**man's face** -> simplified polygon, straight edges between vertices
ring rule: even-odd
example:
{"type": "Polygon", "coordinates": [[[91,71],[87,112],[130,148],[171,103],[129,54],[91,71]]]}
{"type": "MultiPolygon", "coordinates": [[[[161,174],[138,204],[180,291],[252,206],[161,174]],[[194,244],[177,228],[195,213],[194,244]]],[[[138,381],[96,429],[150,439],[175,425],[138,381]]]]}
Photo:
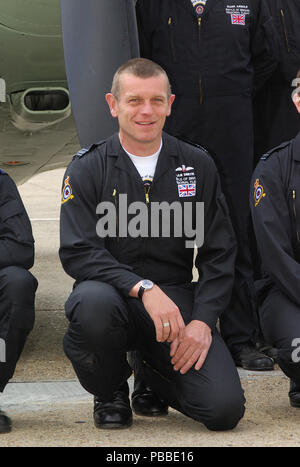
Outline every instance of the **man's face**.
{"type": "Polygon", "coordinates": [[[111,94],[107,94],[106,99],[109,105],[112,116],[118,118],[119,126],[120,130],[119,134],[122,145],[131,153],[145,155],[149,152],[155,152],[161,141],[161,133],[167,116],[170,115],[171,106],[175,97],[173,94],[168,99],[167,90],[167,83],[164,75],[160,75],[149,78],[140,78],[125,72],[120,76],[120,91],[118,100],[111,94]]]}

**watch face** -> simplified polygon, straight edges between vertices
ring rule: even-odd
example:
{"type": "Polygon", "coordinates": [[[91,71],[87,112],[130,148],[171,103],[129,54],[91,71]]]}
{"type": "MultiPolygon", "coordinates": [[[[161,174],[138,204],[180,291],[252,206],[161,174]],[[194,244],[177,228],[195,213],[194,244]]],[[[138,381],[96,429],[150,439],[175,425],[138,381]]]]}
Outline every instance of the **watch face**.
{"type": "Polygon", "coordinates": [[[152,281],[148,280],[143,280],[141,284],[141,286],[145,289],[151,289],[153,286],[154,285],[152,281]]]}

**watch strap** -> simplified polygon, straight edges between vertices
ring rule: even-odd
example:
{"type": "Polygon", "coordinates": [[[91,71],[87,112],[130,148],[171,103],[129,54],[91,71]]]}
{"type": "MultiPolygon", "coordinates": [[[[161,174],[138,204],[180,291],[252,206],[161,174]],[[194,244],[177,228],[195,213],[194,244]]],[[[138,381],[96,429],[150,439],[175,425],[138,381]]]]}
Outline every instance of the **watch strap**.
{"type": "Polygon", "coordinates": [[[145,289],[142,284],[139,288],[138,293],[139,300],[140,298],[141,300],[144,293],[145,289]]]}

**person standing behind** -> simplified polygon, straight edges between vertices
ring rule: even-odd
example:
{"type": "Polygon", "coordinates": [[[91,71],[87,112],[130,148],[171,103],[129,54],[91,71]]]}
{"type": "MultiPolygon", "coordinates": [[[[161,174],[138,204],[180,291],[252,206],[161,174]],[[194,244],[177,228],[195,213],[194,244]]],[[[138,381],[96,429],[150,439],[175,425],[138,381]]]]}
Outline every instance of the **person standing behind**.
{"type": "MultiPolygon", "coordinates": [[[[0,350],[0,393],[3,392],[8,382],[13,376],[15,369],[29,333],[32,329],[34,324],[34,308],[35,294],[38,284],[36,279],[29,271],[34,262],[34,241],[30,221],[14,181],[0,168],[0,350]]],[[[0,433],[11,431],[11,419],[0,409],[0,433]]]]}
{"type": "Polygon", "coordinates": [[[273,370],[273,360],[259,352],[255,346],[258,335],[258,323],[254,299],[253,273],[249,245],[248,228],[250,216],[248,194],[253,167],[252,101],[254,89],[258,89],[272,73],[276,66],[273,22],[264,0],[252,0],[229,3],[224,0],[138,0],[136,6],[141,55],[158,63],[165,69],[170,79],[172,90],[176,96],[173,106],[173,111],[164,128],[171,135],[199,144],[207,149],[214,159],[220,174],[223,191],[227,200],[238,244],[234,289],[230,304],[220,320],[221,333],[237,365],[252,370],[273,370]]]}
{"type": "Polygon", "coordinates": [[[290,98],[293,88],[292,89],[293,81],[299,68],[300,60],[300,0],[264,0],[269,7],[276,25],[279,38],[279,62],[275,71],[263,87],[257,94],[254,99],[254,119],[255,165],[264,153],[278,145],[295,137],[299,130],[299,117],[297,111],[290,98]]]}

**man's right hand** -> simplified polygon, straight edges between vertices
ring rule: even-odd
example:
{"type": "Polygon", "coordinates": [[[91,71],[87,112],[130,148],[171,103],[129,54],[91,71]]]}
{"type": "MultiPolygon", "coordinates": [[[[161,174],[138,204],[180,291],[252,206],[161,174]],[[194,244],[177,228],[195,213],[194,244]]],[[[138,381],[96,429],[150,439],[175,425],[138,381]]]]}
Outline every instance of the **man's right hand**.
{"type": "Polygon", "coordinates": [[[158,342],[162,342],[166,341],[171,342],[176,338],[178,338],[179,342],[183,339],[185,325],[179,309],[175,303],[156,285],[151,289],[145,291],[142,298],[143,303],[146,310],[154,322],[156,333],[156,339],[158,342]],[[163,325],[169,322],[169,326],[163,325]]]}

